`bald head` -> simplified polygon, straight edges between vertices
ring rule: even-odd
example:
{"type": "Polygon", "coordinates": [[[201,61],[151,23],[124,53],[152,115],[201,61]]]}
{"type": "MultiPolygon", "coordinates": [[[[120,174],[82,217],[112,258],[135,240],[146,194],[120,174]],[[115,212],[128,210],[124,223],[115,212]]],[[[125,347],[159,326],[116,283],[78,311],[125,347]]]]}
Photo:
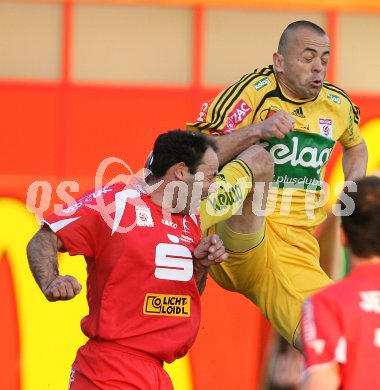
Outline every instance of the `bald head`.
{"type": "Polygon", "coordinates": [[[289,42],[293,39],[294,33],[301,29],[307,30],[316,34],[322,37],[326,35],[326,32],[320,27],[313,22],[301,20],[302,21],[297,21],[289,24],[283,32],[280,38],[278,48],[278,53],[284,55],[288,48],[289,42]]]}
{"type": "Polygon", "coordinates": [[[280,39],[278,51],[273,54],[273,61],[278,82],[287,96],[293,99],[306,99],[315,98],[319,93],[322,88],[328,65],[330,53],[330,41],[325,31],[315,24],[308,21],[296,21],[288,26],[284,31],[280,39]]]}

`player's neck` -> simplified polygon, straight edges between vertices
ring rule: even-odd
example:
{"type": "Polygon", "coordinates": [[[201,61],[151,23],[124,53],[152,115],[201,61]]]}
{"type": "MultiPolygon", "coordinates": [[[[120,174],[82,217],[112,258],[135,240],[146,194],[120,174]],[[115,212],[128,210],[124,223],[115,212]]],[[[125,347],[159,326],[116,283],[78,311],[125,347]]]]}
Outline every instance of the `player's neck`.
{"type": "Polygon", "coordinates": [[[359,257],[351,254],[350,260],[352,265],[352,267],[362,266],[363,265],[376,264],[380,264],[380,256],[372,256],[368,258],[359,257]]]}

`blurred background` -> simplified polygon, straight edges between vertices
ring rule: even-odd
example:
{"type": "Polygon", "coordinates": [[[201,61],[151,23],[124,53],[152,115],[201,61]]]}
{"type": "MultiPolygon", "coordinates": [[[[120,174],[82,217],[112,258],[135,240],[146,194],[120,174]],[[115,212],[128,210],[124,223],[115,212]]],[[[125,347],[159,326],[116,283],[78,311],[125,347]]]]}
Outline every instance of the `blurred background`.
{"type": "MultiPolygon", "coordinates": [[[[26,243],[37,230],[39,218],[54,210],[54,205],[64,204],[95,185],[95,177],[100,163],[111,156],[120,159],[107,167],[104,177],[136,172],[142,167],[156,136],[163,131],[185,127],[185,122],[195,120],[203,104],[221,89],[255,68],[270,65],[281,32],[292,21],[304,19],[317,23],[328,32],[333,47],[327,80],[344,89],[361,109],[361,127],[369,148],[369,174],[378,170],[380,163],[378,146],[380,139],[380,3],[376,0],[236,0],[57,1],[0,1],[0,347],[0,389],[15,390],[66,389],[71,365],[78,347],[86,341],[79,328],[80,320],[87,312],[84,290],[74,301],[48,303],[38,289],[28,268],[25,251],[26,243]]],[[[203,296],[202,323],[197,341],[188,356],[167,367],[177,390],[250,390],[266,387],[264,383],[273,382],[272,388],[293,388],[287,377],[297,376],[302,368],[297,359],[275,360],[281,350],[275,340],[272,329],[256,308],[242,296],[224,291],[210,280],[203,296]]],[[[344,253],[337,240],[335,219],[332,214],[316,234],[321,244],[321,262],[328,273],[336,279],[345,273],[344,253]]],[[[81,257],[60,256],[61,273],[72,273],[85,283],[85,264],[81,257]]],[[[326,179],[332,188],[342,180],[340,150],[336,147],[326,172],[326,179]]],[[[325,207],[329,212],[334,199],[333,192],[325,207]]]]}

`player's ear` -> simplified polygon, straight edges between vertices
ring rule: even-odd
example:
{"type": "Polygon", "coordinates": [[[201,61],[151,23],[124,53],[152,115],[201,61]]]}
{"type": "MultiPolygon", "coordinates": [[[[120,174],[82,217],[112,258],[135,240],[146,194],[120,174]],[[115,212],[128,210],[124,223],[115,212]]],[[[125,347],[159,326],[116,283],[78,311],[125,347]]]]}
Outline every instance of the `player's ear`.
{"type": "Polygon", "coordinates": [[[184,162],[180,162],[176,164],[175,164],[173,168],[174,168],[174,173],[177,180],[184,181],[187,177],[189,173],[189,169],[188,168],[184,162]]]}
{"type": "Polygon", "coordinates": [[[343,229],[341,225],[339,231],[340,238],[340,241],[343,246],[347,246],[348,244],[348,240],[346,234],[343,229]]]}
{"type": "Polygon", "coordinates": [[[283,72],[283,66],[284,60],[283,55],[277,52],[276,51],[273,55],[273,63],[276,71],[279,72],[283,72]]]}

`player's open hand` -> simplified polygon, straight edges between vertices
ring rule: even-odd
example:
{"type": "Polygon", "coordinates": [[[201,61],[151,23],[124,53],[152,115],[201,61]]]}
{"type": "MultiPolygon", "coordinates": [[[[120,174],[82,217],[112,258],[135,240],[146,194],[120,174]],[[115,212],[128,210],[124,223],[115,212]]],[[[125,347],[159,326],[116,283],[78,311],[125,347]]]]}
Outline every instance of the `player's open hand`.
{"type": "Polygon", "coordinates": [[[75,277],[68,275],[63,276],[59,274],[43,291],[44,295],[48,300],[52,302],[60,300],[69,300],[73,298],[81,292],[82,286],[75,277]]]}
{"type": "Polygon", "coordinates": [[[260,139],[267,140],[274,137],[279,139],[283,139],[286,135],[294,129],[295,120],[290,114],[283,110],[279,110],[272,115],[268,118],[261,122],[256,123],[254,126],[257,129],[255,130],[260,132],[260,139]]]}

